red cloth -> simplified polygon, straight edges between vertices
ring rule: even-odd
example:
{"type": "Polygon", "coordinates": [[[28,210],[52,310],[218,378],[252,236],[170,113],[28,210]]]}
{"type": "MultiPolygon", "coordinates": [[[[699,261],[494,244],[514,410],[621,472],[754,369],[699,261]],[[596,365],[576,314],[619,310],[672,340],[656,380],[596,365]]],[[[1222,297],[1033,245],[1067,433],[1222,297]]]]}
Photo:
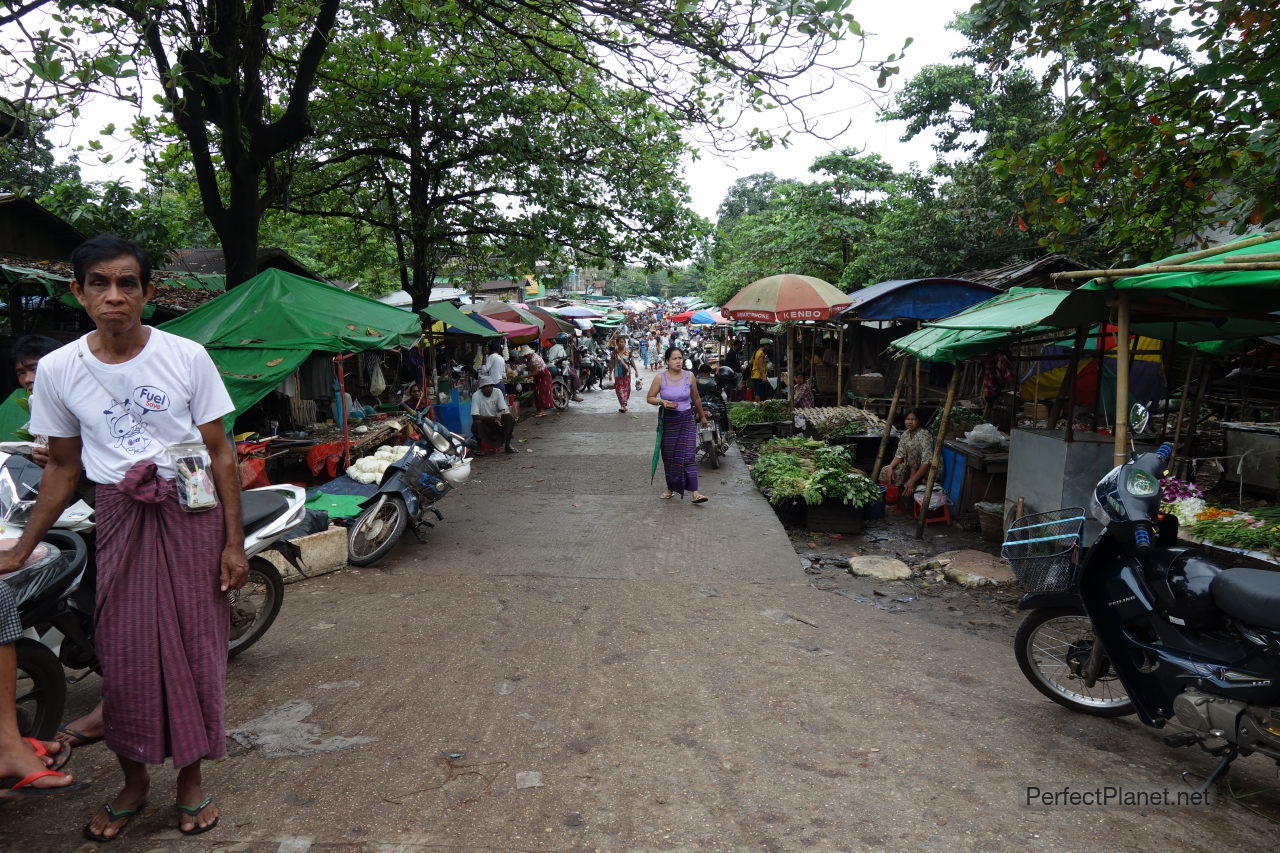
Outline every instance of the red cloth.
{"type": "Polygon", "coordinates": [[[631,375],[629,371],[623,375],[615,377],[615,391],[619,404],[619,408],[627,408],[631,392],[631,375]]]}
{"type": "Polygon", "coordinates": [[[258,488],[272,485],[265,472],[265,459],[256,457],[244,459],[239,465],[241,488],[246,489],[258,488]]]}
{"type": "Polygon", "coordinates": [[[98,576],[95,643],[102,668],[102,693],[106,746],[118,755],[143,764],[160,764],[170,755],[178,769],[203,759],[219,758],[225,753],[224,692],[229,624],[228,596],[219,589],[220,554],[225,543],[222,509],[186,513],[180,506],[173,481],[157,477],[154,462],[138,462],[119,484],[98,485],[96,503],[98,576]]]}
{"type": "Polygon", "coordinates": [[[343,441],[315,445],[307,452],[306,463],[312,474],[318,475],[325,469],[330,477],[336,477],[345,446],[343,441]]]}
{"type": "Polygon", "coordinates": [[[552,391],[552,376],[548,368],[544,367],[534,376],[534,391],[536,406],[539,410],[547,410],[554,407],[552,391]]]}

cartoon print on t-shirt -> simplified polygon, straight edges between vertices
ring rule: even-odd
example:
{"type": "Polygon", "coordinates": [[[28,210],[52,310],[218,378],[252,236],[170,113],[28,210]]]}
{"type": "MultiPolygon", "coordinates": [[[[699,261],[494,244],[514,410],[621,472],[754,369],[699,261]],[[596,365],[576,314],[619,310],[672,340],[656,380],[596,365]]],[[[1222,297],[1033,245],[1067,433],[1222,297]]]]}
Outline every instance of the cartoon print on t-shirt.
{"type": "Polygon", "coordinates": [[[153,440],[143,420],[148,413],[166,411],[169,407],[169,394],[153,386],[140,386],[134,389],[132,399],[121,401],[112,400],[112,407],[104,411],[112,437],[116,439],[116,447],[122,449],[131,454],[138,454],[145,451],[153,440]]]}

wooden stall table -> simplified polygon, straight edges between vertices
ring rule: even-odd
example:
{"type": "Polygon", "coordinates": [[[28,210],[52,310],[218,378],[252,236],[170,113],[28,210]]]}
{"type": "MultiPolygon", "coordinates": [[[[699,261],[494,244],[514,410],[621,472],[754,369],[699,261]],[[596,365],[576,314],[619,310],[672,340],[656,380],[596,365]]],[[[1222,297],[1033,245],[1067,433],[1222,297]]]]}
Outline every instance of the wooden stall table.
{"type": "Polygon", "coordinates": [[[961,520],[977,520],[977,512],[973,507],[975,503],[985,501],[1004,501],[1009,460],[1009,449],[979,447],[961,439],[948,439],[943,444],[943,485],[953,504],[953,513],[961,520]]]}

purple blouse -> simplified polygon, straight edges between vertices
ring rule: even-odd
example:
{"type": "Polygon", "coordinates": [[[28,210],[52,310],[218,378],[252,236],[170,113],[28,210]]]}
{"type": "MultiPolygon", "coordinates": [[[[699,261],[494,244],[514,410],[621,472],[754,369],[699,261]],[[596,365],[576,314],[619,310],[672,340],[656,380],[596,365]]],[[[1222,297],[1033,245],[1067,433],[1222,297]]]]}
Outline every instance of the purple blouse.
{"type": "Polygon", "coordinates": [[[677,383],[668,383],[668,374],[665,370],[660,376],[659,397],[664,400],[677,403],[677,411],[689,411],[691,407],[691,375],[689,371],[682,371],[682,380],[677,383]]]}

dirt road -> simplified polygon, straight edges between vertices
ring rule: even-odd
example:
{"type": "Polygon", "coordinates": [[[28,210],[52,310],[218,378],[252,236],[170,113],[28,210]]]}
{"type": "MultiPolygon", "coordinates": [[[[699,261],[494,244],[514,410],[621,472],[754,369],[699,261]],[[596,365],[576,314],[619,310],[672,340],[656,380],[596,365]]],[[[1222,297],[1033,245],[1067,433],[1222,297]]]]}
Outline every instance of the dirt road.
{"type": "MultiPolygon", "coordinates": [[[[621,415],[607,390],[566,412],[519,425],[520,455],[476,460],[472,481],[442,503],[446,521],[423,546],[409,538],[382,566],[328,575],[290,586],[280,619],[263,641],[232,663],[227,698],[233,753],[206,770],[224,816],[216,831],[192,840],[177,835],[170,769],[156,773],[151,804],[115,849],[264,851],[839,850],[1258,850],[1274,848],[1275,826],[1220,795],[1210,807],[1029,807],[1026,789],[1090,791],[1106,785],[1134,792],[1187,790],[1178,771],[1207,772],[1212,760],[1200,752],[1169,749],[1133,719],[1110,721],[1072,715],[1036,694],[1016,669],[1005,628],[942,623],[818,589],[735,455],[702,483],[712,502],[702,507],[660,500],[648,481],[654,415],[637,394],[631,415],[621,415]]],[[[31,852],[91,849],[78,830],[117,784],[113,761],[100,744],[77,752],[73,768],[94,783],[91,794],[0,805],[0,849],[31,852]]],[[[1257,757],[1237,762],[1236,790],[1270,787],[1275,773],[1257,757]]],[[[73,689],[77,712],[95,699],[96,678],[73,689]]],[[[1280,814],[1280,796],[1256,797],[1259,807],[1280,814]]]]}

